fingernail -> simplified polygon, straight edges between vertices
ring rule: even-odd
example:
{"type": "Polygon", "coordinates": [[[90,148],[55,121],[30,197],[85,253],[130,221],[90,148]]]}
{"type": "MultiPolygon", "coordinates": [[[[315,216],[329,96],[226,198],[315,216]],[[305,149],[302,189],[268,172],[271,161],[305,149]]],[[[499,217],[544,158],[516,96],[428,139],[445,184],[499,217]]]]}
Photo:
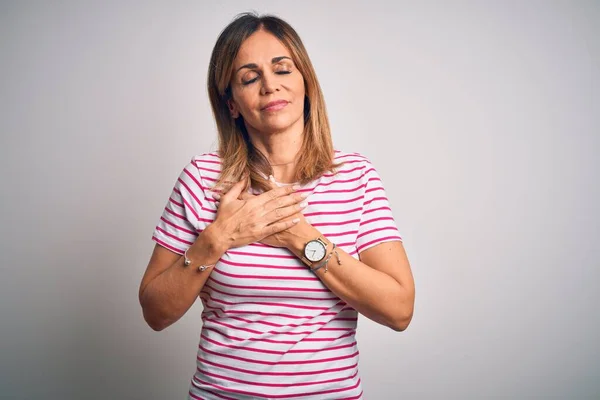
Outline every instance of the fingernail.
{"type": "Polygon", "coordinates": [[[293,184],[292,189],[297,190],[298,190],[302,187],[299,185],[294,185],[293,184]]]}
{"type": "Polygon", "coordinates": [[[217,193],[213,193],[212,197],[216,200],[219,200],[221,196],[219,196],[221,195],[217,193]]]}
{"type": "Polygon", "coordinates": [[[300,207],[304,208],[305,207],[309,204],[305,201],[304,200],[301,204],[300,202],[300,207]]]}
{"type": "Polygon", "coordinates": [[[298,218],[293,219],[292,221],[294,224],[299,222],[301,220],[298,218]]]}
{"type": "Polygon", "coordinates": [[[273,175],[269,175],[269,179],[271,182],[275,182],[274,176],[273,175]]]}
{"type": "Polygon", "coordinates": [[[301,198],[306,198],[311,194],[308,192],[304,192],[300,194],[301,198]]]}

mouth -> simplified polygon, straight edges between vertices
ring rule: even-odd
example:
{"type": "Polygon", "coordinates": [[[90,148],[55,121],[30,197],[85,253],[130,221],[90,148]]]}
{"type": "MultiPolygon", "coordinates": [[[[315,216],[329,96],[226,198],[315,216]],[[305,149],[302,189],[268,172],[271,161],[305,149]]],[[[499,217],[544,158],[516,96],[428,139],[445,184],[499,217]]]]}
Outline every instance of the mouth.
{"type": "Polygon", "coordinates": [[[286,107],[289,103],[288,101],[282,100],[278,100],[269,103],[262,108],[261,107],[261,111],[277,111],[282,109],[286,107]]]}

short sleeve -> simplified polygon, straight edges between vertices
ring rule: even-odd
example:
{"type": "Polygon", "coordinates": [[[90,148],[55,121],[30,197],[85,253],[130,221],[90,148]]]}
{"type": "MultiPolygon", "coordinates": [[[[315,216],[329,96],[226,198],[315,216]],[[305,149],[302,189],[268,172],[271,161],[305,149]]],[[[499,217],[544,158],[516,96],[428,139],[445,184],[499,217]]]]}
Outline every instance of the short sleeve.
{"type": "Polygon", "coordinates": [[[381,243],[391,241],[402,241],[402,238],[396,225],[388,199],[381,179],[375,168],[370,161],[365,159],[365,167],[363,177],[363,183],[365,187],[363,207],[356,242],[356,248],[359,253],[381,243]]]}
{"type": "Polygon", "coordinates": [[[194,243],[198,235],[198,228],[200,220],[200,213],[203,208],[203,202],[205,202],[205,191],[202,185],[202,181],[199,170],[193,158],[184,168],[177,180],[158,223],[156,226],[152,236],[152,240],[164,247],[178,254],[183,255],[185,251],[194,243]]]}

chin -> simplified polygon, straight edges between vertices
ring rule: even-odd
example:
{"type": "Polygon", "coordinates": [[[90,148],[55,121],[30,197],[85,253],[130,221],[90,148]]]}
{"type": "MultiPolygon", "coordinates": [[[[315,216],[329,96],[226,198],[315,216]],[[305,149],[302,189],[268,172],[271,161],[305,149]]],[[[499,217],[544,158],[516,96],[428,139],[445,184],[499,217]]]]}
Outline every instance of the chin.
{"type": "Polygon", "coordinates": [[[272,133],[282,132],[287,130],[294,124],[290,124],[288,123],[286,124],[266,124],[262,127],[261,131],[268,132],[274,132],[272,133]]]}
{"type": "Polygon", "coordinates": [[[279,132],[284,131],[288,129],[294,125],[298,120],[298,118],[291,118],[287,116],[286,117],[282,116],[278,116],[277,118],[273,118],[261,121],[261,125],[260,123],[257,127],[257,131],[268,132],[279,132]]]}

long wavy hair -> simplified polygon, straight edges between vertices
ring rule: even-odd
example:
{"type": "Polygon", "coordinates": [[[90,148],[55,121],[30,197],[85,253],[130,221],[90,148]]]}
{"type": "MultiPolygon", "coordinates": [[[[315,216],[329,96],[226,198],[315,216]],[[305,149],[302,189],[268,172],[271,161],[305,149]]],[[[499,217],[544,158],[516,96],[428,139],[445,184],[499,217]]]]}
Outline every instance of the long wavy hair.
{"type": "Polygon", "coordinates": [[[243,179],[247,179],[246,189],[250,187],[263,191],[270,189],[267,179],[274,172],[266,157],[251,142],[242,115],[234,119],[230,113],[227,102],[232,96],[230,84],[233,76],[234,61],[243,42],[255,32],[262,29],[272,34],[287,47],[297,68],[303,77],[305,86],[304,113],[304,128],[303,141],[297,160],[295,181],[304,184],[316,179],[328,171],[333,171],[341,165],[334,163],[334,151],[324,98],[313,67],[306,50],[298,34],[288,23],[277,17],[270,15],[258,15],[254,13],[244,13],[238,15],[221,33],[213,49],[210,61],[207,83],[209,96],[218,131],[218,153],[222,160],[220,177],[216,187],[226,187],[243,179]]]}

